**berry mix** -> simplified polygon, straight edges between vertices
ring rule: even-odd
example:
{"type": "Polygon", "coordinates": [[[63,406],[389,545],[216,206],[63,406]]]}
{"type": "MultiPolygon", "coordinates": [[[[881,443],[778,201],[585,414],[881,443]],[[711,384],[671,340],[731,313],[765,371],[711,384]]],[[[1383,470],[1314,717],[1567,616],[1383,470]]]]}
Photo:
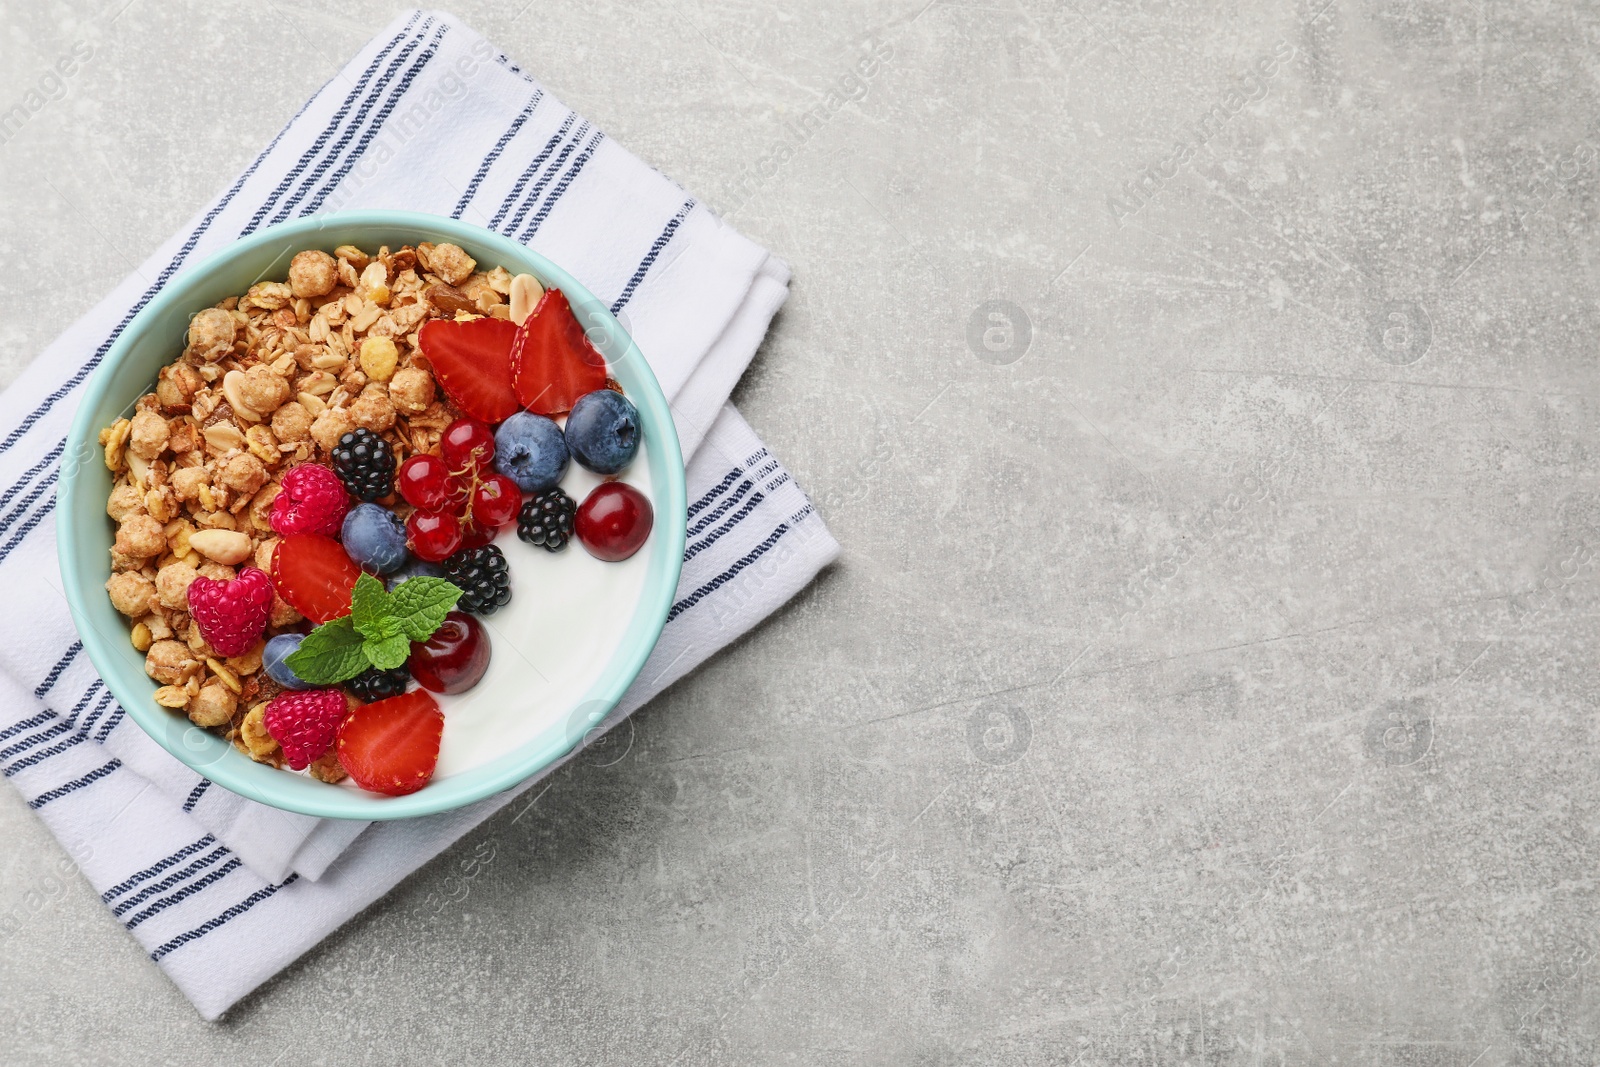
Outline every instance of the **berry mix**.
{"type": "Polygon", "coordinates": [[[599,560],[626,560],[645,543],[654,520],[648,497],[623,481],[605,480],[579,503],[559,486],[571,463],[608,478],[624,473],[641,445],[639,412],[611,379],[562,292],[501,268],[484,271],[457,245],[423,243],[370,254],[352,246],[298,252],[284,281],[266,281],[193,316],[182,355],[162,370],[156,388],[99,437],[115,482],[106,510],[118,525],[107,589],[113,606],[128,619],[159,704],[219,733],[256,761],[395,796],[428,783],[438,760],[445,716],[433,694],[465,693],[485,675],[493,649],[481,619],[505,607],[513,597],[512,563],[496,537],[513,526],[524,551],[561,552],[574,540],[599,560]]]}

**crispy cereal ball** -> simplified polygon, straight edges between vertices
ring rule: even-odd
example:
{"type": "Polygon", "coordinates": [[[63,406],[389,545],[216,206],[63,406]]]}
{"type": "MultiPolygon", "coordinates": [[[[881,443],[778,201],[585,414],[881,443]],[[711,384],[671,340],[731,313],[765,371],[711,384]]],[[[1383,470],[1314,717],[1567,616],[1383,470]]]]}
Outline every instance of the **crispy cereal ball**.
{"type": "Polygon", "coordinates": [[[214,681],[204,685],[196,696],[189,702],[188,712],[190,720],[198,726],[207,727],[221,726],[231,720],[237,706],[235,695],[220,682],[214,681]]]}
{"type": "Polygon", "coordinates": [[[393,405],[399,411],[409,415],[420,414],[435,401],[436,389],[433,377],[429,372],[415,367],[408,367],[396,371],[389,386],[389,397],[393,405]]]}
{"type": "Polygon", "coordinates": [[[273,413],[290,398],[290,385],[284,378],[266,366],[257,365],[246,371],[239,387],[240,396],[247,406],[264,417],[273,413]]]}
{"type": "Polygon", "coordinates": [[[147,675],[153,679],[164,684],[176,684],[181,680],[186,667],[196,661],[187,646],[181,642],[171,639],[156,641],[147,652],[145,668],[147,675]]]}
{"type": "Polygon", "coordinates": [[[187,412],[194,398],[204,386],[204,381],[193,367],[185,363],[176,363],[166,367],[161,371],[156,390],[157,399],[165,409],[175,412],[187,412]]]}
{"type": "Polygon", "coordinates": [[[371,381],[387,381],[393,376],[398,360],[398,350],[394,341],[389,336],[369,336],[362,341],[359,352],[360,368],[371,381]]]}
{"type": "Polygon", "coordinates": [[[198,498],[201,486],[209,485],[210,476],[205,467],[194,467],[180,468],[171,475],[170,484],[179,499],[185,501],[192,501],[198,498]]]}
{"type": "Polygon", "coordinates": [[[174,562],[163,567],[158,571],[154,588],[162,606],[174,610],[188,610],[187,594],[189,587],[199,575],[197,570],[186,562],[174,562]]]}
{"type": "Polygon", "coordinates": [[[355,424],[377,433],[381,433],[392,428],[396,418],[396,413],[384,386],[378,383],[371,383],[366,386],[350,408],[350,415],[355,424]]]}
{"type": "Polygon", "coordinates": [[[209,308],[197,313],[190,322],[188,355],[195,355],[207,361],[215,361],[231,354],[236,336],[236,322],[230,312],[217,308],[209,308]]]}
{"type": "Polygon", "coordinates": [[[331,451],[343,435],[354,428],[349,412],[343,409],[329,408],[316,418],[310,429],[311,436],[322,450],[331,451]]]}
{"type": "Polygon", "coordinates": [[[155,610],[156,586],[147,578],[136,572],[124,572],[111,576],[106,585],[113,607],[119,612],[132,618],[141,616],[155,610]]]}
{"type": "Polygon", "coordinates": [[[199,575],[218,581],[231,581],[237,576],[234,567],[211,560],[204,560],[198,568],[199,575]]]}
{"type": "Polygon", "coordinates": [[[268,476],[266,469],[258,458],[247,452],[240,452],[227,461],[218,474],[222,483],[244,495],[252,495],[266,483],[268,476]]]}
{"type": "Polygon", "coordinates": [[[161,523],[146,514],[134,514],[123,520],[118,529],[113,551],[129,557],[146,558],[160,554],[166,549],[166,540],[161,523]]]}
{"type": "Polygon", "coordinates": [[[112,490],[107,505],[107,513],[114,521],[121,522],[130,515],[143,511],[144,495],[135,487],[126,483],[120,483],[112,490]]]}
{"type": "Polygon", "coordinates": [[[309,439],[312,417],[306,408],[298,401],[289,401],[281,406],[273,413],[270,425],[271,429],[280,442],[296,443],[309,439]]]}
{"type": "Polygon", "coordinates": [[[158,457],[167,446],[169,433],[167,421],[159,414],[150,410],[141,410],[132,419],[128,448],[136,455],[147,460],[152,460],[158,457]]]}
{"type": "Polygon", "coordinates": [[[338,284],[337,263],[333,257],[320,250],[305,250],[296,254],[290,263],[288,280],[295,298],[309,298],[325,296],[338,284]]]}
{"type": "Polygon", "coordinates": [[[449,243],[439,243],[427,251],[425,267],[452,286],[471,276],[477,263],[459,246],[449,243]]]}

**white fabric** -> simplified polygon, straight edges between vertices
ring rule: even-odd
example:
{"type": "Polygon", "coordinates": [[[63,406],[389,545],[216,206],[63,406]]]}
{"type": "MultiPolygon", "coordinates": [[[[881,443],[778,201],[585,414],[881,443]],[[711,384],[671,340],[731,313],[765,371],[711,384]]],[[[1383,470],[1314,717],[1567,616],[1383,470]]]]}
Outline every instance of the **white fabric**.
{"type": "Polygon", "coordinates": [[[12,608],[0,617],[0,766],[141,944],[208,1020],[219,1014],[520,792],[514,791],[447,815],[373,826],[289,815],[226,793],[172,758],[126,718],[82,653],[61,593],[53,526],[54,487],[62,462],[101,462],[98,453],[63,457],[64,436],[87,376],[134,312],[165,282],[218,247],[276,221],[334,209],[385,206],[463,217],[521,240],[566,268],[613,306],[633,334],[672,402],[688,466],[688,548],[678,598],[663,637],[637,682],[602,726],[610,727],[780,606],[837,555],[838,547],[800,489],[726,401],[787,293],[788,268],[551,97],[481,37],[447,15],[418,11],[402,15],[315,96],[232,186],[42,354],[0,401],[0,581],[12,608]]]}

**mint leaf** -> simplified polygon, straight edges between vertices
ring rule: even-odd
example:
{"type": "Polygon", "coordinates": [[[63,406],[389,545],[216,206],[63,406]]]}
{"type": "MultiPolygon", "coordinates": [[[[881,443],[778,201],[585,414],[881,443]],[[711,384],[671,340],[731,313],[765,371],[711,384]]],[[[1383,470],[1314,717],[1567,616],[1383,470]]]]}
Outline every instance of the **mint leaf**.
{"type": "Polygon", "coordinates": [[[374,667],[381,670],[393,669],[405,663],[410,653],[411,644],[404,634],[398,634],[381,640],[368,639],[363,642],[362,651],[365,658],[374,667]]]}
{"type": "Polygon", "coordinates": [[[368,655],[364,652],[362,636],[356,632],[351,617],[345,616],[319,626],[309,633],[296,651],[286,658],[285,662],[298,677],[314,685],[331,685],[351,678],[365,670],[369,664],[368,655]]]}
{"type": "Polygon", "coordinates": [[[398,585],[390,597],[393,615],[397,620],[405,637],[413,641],[424,641],[436,631],[462,595],[462,590],[445,579],[427,576],[417,576],[409,579],[398,585]]]}
{"type": "Polygon", "coordinates": [[[363,573],[358,578],[353,589],[351,618],[356,631],[366,638],[380,640],[391,635],[383,632],[382,621],[393,615],[392,598],[381,581],[369,574],[363,573]]]}

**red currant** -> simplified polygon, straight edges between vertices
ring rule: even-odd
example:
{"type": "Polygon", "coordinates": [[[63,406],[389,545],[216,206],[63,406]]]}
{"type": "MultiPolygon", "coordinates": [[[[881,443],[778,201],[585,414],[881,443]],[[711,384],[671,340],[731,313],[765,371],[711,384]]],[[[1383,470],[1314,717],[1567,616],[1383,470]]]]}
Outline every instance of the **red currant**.
{"type": "Polygon", "coordinates": [[[408,666],[413,676],[424,689],[447,694],[461,693],[478,683],[487,669],[491,656],[491,645],[483,626],[475,617],[460,611],[451,611],[443,623],[426,642],[412,642],[408,666]]]}
{"type": "Polygon", "coordinates": [[[407,459],[399,468],[396,478],[396,486],[401,496],[414,507],[428,511],[439,511],[445,507],[450,495],[450,480],[448,468],[443,460],[436,456],[428,454],[420,454],[407,459]]]}
{"type": "Polygon", "coordinates": [[[449,556],[459,548],[462,540],[461,525],[456,515],[448,512],[434,512],[416,511],[411,515],[406,524],[412,550],[420,559],[437,562],[449,556]]]}
{"type": "Polygon", "coordinates": [[[474,523],[470,523],[462,526],[462,539],[457,551],[482,547],[493,542],[498,533],[498,528],[486,527],[474,523]]]}
{"type": "Polygon", "coordinates": [[[629,558],[645,543],[653,525],[653,509],[646,495],[622,482],[606,482],[596,487],[577,508],[574,529],[578,538],[590,554],[607,561],[619,561],[629,558]]]}
{"type": "Polygon", "coordinates": [[[521,504],[521,493],[515,482],[504,474],[493,474],[483,480],[476,489],[472,503],[472,517],[476,524],[494,530],[516,520],[521,504]]]}
{"type": "Polygon", "coordinates": [[[440,442],[440,453],[451,470],[458,472],[487,468],[492,461],[495,451],[494,436],[487,426],[474,420],[462,418],[453,422],[446,428],[440,442]]]}

